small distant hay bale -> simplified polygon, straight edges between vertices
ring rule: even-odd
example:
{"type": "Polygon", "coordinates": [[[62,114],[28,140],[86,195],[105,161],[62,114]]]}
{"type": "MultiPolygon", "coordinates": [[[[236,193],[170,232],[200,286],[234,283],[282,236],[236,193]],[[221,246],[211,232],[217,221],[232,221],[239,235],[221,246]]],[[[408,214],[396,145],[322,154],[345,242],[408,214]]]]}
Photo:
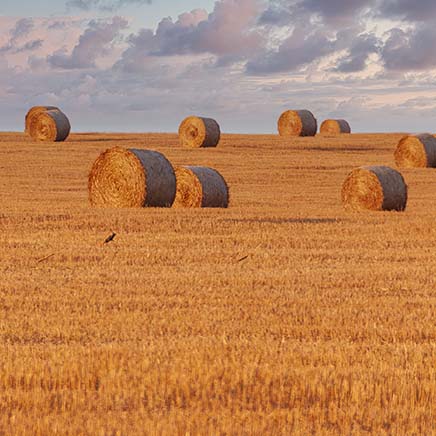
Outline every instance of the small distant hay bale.
{"type": "Polygon", "coordinates": [[[174,201],[176,190],[176,180],[173,167],[163,154],[150,150],[126,149],[119,147],[114,147],[103,152],[94,163],[88,178],[89,199],[92,206],[101,207],[126,208],[137,207],[170,207],[174,201]]]}
{"type": "Polygon", "coordinates": [[[345,120],[341,119],[336,120],[328,119],[321,124],[320,131],[321,134],[329,135],[350,134],[351,130],[349,123],[345,120]]]}
{"type": "Polygon", "coordinates": [[[174,203],[174,207],[197,208],[227,208],[229,203],[229,190],[225,180],[219,172],[211,168],[205,167],[187,166],[185,167],[179,167],[175,169],[177,184],[177,189],[174,203]]]}
{"type": "Polygon", "coordinates": [[[30,109],[26,115],[25,120],[25,133],[29,134],[30,130],[30,124],[33,118],[42,112],[46,112],[50,110],[55,110],[59,111],[59,108],[54,106],[35,106],[30,109]]]}
{"type": "Polygon", "coordinates": [[[214,119],[191,116],[183,120],[179,128],[179,136],[181,145],[187,147],[197,148],[216,147],[220,140],[221,133],[219,124],[214,119]]]}
{"type": "Polygon", "coordinates": [[[308,136],[315,136],[317,132],[317,120],[311,112],[307,110],[288,110],[283,113],[280,117],[278,121],[278,131],[280,136],[299,136],[303,137],[308,136]]]}
{"type": "Polygon", "coordinates": [[[342,201],[346,209],[353,210],[396,211],[404,211],[407,204],[408,193],[407,186],[403,177],[399,172],[389,167],[383,166],[368,166],[355,169],[349,174],[344,183],[342,189],[342,201]]]}
{"type": "Polygon", "coordinates": [[[57,109],[52,109],[54,110],[40,111],[33,114],[29,120],[28,133],[35,141],[61,142],[65,140],[69,135],[71,128],[70,122],[64,113],[57,109]]]}
{"type": "Polygon", "coordinates": [[[420,134],[422,135],[410,136],[406,136],[401,139],[394,154],[396,163],[398,167],[407,168],[436,168],[436,138],[429,134],[420,134]]]}

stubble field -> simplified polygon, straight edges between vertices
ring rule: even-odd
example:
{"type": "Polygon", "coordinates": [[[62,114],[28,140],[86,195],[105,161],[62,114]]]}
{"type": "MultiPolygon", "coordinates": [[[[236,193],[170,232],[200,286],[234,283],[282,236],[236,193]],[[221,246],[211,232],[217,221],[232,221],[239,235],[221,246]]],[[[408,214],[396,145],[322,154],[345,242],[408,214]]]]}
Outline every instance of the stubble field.
{"type": "Polygon", "coordinates": [[[225,135],[218,149],[182,149],[175,135],[75,134],[64,144],[33,143],[22,134],[2,133],[0,141],[0,435],[345,435],[428,435],[436,433],[434,406],[436,399],[436,170],[402,170],[409,187],[409,203],[405,213],[350,213],[343,210],[340,199],[341,184],[350,170],[359,165],[394,165],[393,152],[401,135],[348,135],[338,138],[317,137],[285,140],[275,136],[225,135]],[[141,210],[91,209],[87,199],[87,174],[99,153],[114,145],[160,150],[175,164],[209,165],[222,172],[231,189],[231,207],[226,210],[145,209],[141,210]],[[102,243],[112,231],[118,234],[112,243],[102,243]]]}

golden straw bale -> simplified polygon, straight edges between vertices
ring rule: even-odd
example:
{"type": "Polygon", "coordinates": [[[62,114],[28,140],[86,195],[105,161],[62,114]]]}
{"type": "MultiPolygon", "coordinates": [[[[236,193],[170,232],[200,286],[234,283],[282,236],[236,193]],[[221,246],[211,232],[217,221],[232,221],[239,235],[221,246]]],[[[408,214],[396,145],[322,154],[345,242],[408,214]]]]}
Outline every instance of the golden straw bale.
{"type": "Polygon", "coordinates": [[[229,190],[225,180],[219,172],[211,168],[205,167],[187,166],[185,167],[179,167],[175,170],[177,182],[177,186],[176,197],[174,203],[174,207],[180,207],[195,208],[199,207],[222,208],[227,208],[229,203],[229,190]]]}
{"type": "Polygon", "coordinates": [[[307,110],[288,110],[283,113],[280,117],[278,121],[278,127],[279,135],[284,136],[315,136],[317,131],[317,120],[311,112],[307,110]]]}
{"type": "Polygon", "coordinates": [[[410,136],[406,136],[401,139],[394,154],[396,163],[399,167],[408,168],[417,168],[419,167],[424,168],[429,167],[433,168],[436,167],[436,138],[429,134],[420,134],[422,135],[410,136]]]}
{"type": "Polygon", "coordinates": [[[131,207],[170,207],[173,203],[176,191],[176,180],[173,167],[163,154],[150,150],[126,149],[119,147],[114,147],[103,152],[94,163],[88,178],[89,201],[93,206],[102,207],[126,208],[131,207]]]}
{"type": "Polygon", "coordinates": [[[357,210],[392,211],[390,210],[402,211],[406,209],[408,194],[407,186],[402,175],[397,171],[389,167],[383,166],[369,166],[355,169],[349,174],[344,183],[342,189],[342,201],[346,209],[357,210]]]}
{"type": "Polygon", "coordinates": [[[321,124],[320,131],[321,134],[329,135],[350,134],[351,130],[349,123],[345,120],[341,119],[336,120],[328,119],[321,124]]]}
{"type": "Polygon", "coordinates": [[[29,130],[28,132],[33,139],[39,141],[43,141],[60,142],[65,140],[69,135],[71,128],[70,122],[64,113],[58,110],[50,110],[43,112],[38,112],[31,117],[29,124],[29,130]]]}
{"type": "Polygon", "coordinates": [[[215,147],[219,144],[221,134],[219,124],[214,119],[191,116],[183,120],[179,128],[179,136],[182,147],[183,146],[196,148],[215,147]]]}
{"type": "Polygon", "coordinates": [[[59,110],[60,109],[54,106],[35,106],[30,109],[26,115],[25,120],[25,133],[29,133],[29,127],[32,119],[39,114],[39,113],[44,112],[51,110],[59,110]]]}

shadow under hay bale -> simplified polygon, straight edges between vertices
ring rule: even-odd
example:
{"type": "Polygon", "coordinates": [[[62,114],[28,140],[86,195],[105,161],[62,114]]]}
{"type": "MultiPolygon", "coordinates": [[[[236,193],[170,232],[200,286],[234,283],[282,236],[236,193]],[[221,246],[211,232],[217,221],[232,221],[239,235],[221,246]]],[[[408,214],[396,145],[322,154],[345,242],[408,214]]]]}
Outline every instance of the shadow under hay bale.
{"type": "Polygon", "coordinates": [[[349,123],[345,120],[341,119],[336,120],[331,119],[323,121],[320,128],[320,133],[325,135],[329,135],[350,134],[351,130],[349,123]]]}
{"type": "Polygon", "coordinates": [[[307,110],[290,110],[283,112],[278,121],[278,131],[280,136],[299,136],[303,137],[308,136],[315,136],[317,131],[317,120],[311,112],[307,110]]]}
{"type": "Polygon", "coordinates": [[[57,109],[51,110],[38,112],[32,116],[29,122],[28,133],[35,141],[57,142],[61,142],[66,140],[70,133],[71,127],[69,120],[64,113],[57,109]]]}
{"type": "Polygon", "coordinates": [[[369,166],[355,169],[349,174],[344,183],[342,189],[342,200],[344,207],[348,210],[399,211],[404,211],[407,205],[408,191],[407,186],[403,177],[399,172],[389,167],[383,166],[369,166]]]}
{"type": "Polygon", "coordinates": [[[25,120],[25,133],[30,134],[30,125],[34,117],[37,117],[39,113],[46,112],[51,110],[55,110],[59,111],[61,110],[57,107],[53,106],[35,106],[30,109],[26,115],[25,120]]]}
{"type": "Polygon", "coordinates": [[[191,116],[183,120],[179,128],[179,138],[182,146],[194,148],[199,148],[216,147],[219,143],[221,134],[219,124],[214,119],[191,116]]]}
{"type": "Polygon", "coordinates": [[[175,170],[177,182],[177,189],[176,196],[173,207],[196,208],[227,208],[229,204],[229,190],[225,180],[219,172],[211,168],[203,167],[188,166],[186,167],[179,167],[175,170]]]}
{"type": "Polygon", "coordinates": [[[119,147],[114,147],[103,152],[94,163],[89,175],[88,184],[89,198],[91,205],[99,207],[127,208],[132,207],[169,207],[173,204],[176,192],[176,180],[173,167],[163,154],[150,150],[126,149],[119,147]]]}
{"type": "Polygon", "coordinates": [[[406,136],[401,139],[394,154],[395,160],[398,167],[407,168],[436,168],[436,138],[429,134],[420,134],[422,135],[410,136],[406,136]]]}

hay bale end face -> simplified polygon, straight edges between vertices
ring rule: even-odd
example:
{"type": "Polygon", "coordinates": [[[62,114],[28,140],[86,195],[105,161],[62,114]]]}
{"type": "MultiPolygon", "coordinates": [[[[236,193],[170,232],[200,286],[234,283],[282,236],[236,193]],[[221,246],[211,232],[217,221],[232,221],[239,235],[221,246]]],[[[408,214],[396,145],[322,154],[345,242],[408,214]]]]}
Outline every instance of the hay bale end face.
{"type": "Polygon", "coordinates": [[[283,113],[280,117],[278,121],[278,131],[280,136],[315,136],[317,132],[317,120],[311,112],[307,110],[288,110],[283,113]]]}
{"type": "Polygon", "coordinates": [[[349,174],[344,183],[342,189],[342,201],[346,209],[351,210],[396,211],[404,211],[407,204],[407,186],[402,175],[397,171],[389,167],[383,166],[370,166],[355,169],[349,174]]]}
{"type": "Polygon", "coordinates": [[[216,147],[219,143],[221,134],[219,124],[214,119],[191,116],[183,120],[179,128],[179,137],[181,145],[187,147],[197,148],[216,147]]]}
{"type": "Polygon", "coordinates": [[[202,207],[207,208],[227,208],[229,204],[229,190],[225,180],[219,172],[211,168],[203,167],[188,166],[186,167],[179,167],[175,169],[177,184],[177,189],[174,207],[196,208],[202,207]]]}
{"type": "Polygon", "coordinates": [[[407,136],[401,139],[394,154],[395,160],[398,167],[407,168],[436,168],[436,138],[429,134],[420,134],[422,135],[411,136],[407,136]]]}
{"type": "Polygon", "coordinates": [[[29,134],[30,132],[30,126],[32,119],[40,113],[42,112],[46,112],[51,110],[55,110],[59,111],[59,108],[58,108],[54,106],[35,106],[30,109],[26,115],[25,120],[25,133],[29,134]]]}
{"type": "Polygon", "coordinates": [[[174,201],[176,190],[176,180],[173,167],[163,154],[150,150],[124,149],[120,147],[114,147],[102,153],[94,163],[88,178],[88,184],[89,198],[91,205],[99,207],[127,208],[132,207],[170,207],[174,201]]]}
{"type": "Polygon", "coordinates": [[[351,130],[349,123],[345,120],[341,119],[337,120],[330,119],[326,120],[321,124],[320,131],[321,134],[329,135],[350,134],[351,130]]]}
{"type": "Polygon", "coordinates": [[[70,122],[64,113],[57,109],[54,110],[40,111],[31,116],[29,121],[28,132],[31,137],[36,141],[59,142],[64,141],[69,135],[71,128],[70,122]]]}

